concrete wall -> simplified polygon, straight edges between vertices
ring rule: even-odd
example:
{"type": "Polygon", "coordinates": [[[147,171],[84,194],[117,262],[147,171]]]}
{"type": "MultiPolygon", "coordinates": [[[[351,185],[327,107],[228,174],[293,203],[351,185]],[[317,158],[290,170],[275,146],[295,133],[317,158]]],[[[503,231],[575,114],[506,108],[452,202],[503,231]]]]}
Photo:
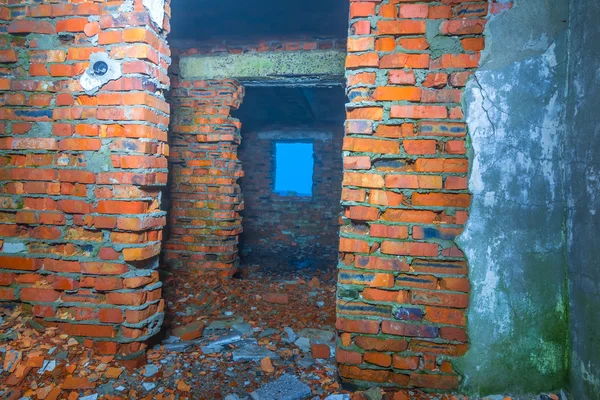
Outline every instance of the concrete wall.
{"type": "Polygon", "coordinates": [[[565,176],[567,200],[567,259],[569,279],[571,344],[570,361],[570,391],[576,399],[600,399],[600,302],[600,258],[597,253],[600,240],[600,165],[598,159],[600,152],[600,126],[599,122],[600,86],[600,28],[598,24],[600,17],[600,4],[595,0],[571,0],[569,48],[570,52],[565,151],[565,176]]]}
{"type": "Polygon", "coordinates": [[[567,313],[565,256],[564,191],[562,180],[562,144],[564,136],[566,53],[568,4],[566,0],[529,0],[517,2],[512,9],[491,19],[486,28],[486,47],[480,69],[468,84],[465,110],[471,142],[471,167],[469,185],[473,199],[467,226],[459,242],[469,261],[472,287],[467,327],[472,349],[456,364],[463,375],[463,392],[484,394],[510,392],[514,394],[534,393],[565,387],[567,377],[567,313]]]}

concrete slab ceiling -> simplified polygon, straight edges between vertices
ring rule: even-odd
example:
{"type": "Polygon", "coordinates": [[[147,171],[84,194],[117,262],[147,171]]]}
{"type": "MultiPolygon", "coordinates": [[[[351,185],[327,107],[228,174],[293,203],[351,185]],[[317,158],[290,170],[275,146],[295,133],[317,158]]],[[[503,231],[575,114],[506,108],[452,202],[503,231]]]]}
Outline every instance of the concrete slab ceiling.
{"type": "Polygon", "coordinates": [[[328,50],[250,53],[183,57],[180,61],[180,74],[183,79],[203,79],[228,78],[236,79],[247,86],[333,86],[342,85],[344,81],[344,67],[346,55],[344,50],[328,50]]]}
{"type": "Polygon", "coordinates": [[[270,0],[179,0],[171,2],[172,16],[171,21],[172,31],[169,35],[170,39],[185,39],[216,40],[238,38],[246,40],[250,38],[257,39],[289,38],[301,36],[318,37],[346,37],[348,29],[349,2],[345,0],[312,0],[292,1],[270,0]]]}

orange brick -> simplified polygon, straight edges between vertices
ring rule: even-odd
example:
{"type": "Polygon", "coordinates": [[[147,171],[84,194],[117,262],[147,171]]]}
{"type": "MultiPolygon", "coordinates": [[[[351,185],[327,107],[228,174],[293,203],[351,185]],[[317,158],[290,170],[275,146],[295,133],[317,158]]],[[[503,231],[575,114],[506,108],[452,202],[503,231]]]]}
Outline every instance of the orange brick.
{"type": "Polygon", "coordinates": [[[406,239],[408,236],[408,226],[398,226],[378,224],[372,224],[370,227],[370,237],[381,237],[397,239],[406,239]]]}
{"type": "Polygon", "coordinates": [[[428,4],[401,4],[399,10],[400,18],[428,18],[428,4]]]}
{"type": "Polygon", "coordinates": [[[56,28],[57,32],[83,32],[88,22],[88,18],[68,18],[70,19],[60,20],[56,22],[56,28]]]}
{"type": "Polygon", "coordinates": [[[389,191],[375,190],[371,190],[369,196],[369,203],[374,204],[388,206],[398,206],[402,204],[404,197],[401,193],[397,193],[389,191]]]}
{"type": "Polygon", "coordinates": [[[447,118],[448,115],[447,108],[443,106],[401,106],[392,106],[390,113],[391,117],[396,118],[410,118],[414,119],[433,118],[442,119],[447,118]]]}
{"type": "Polygon", "coordinates": [[[424,38],[401,38],[399,41],[400,46],[405,49],[410,50],[425,50],[429,48],[429,42],[424,38]]]}
{"type": "Polygon", "coordinates": [[[365,288],[362,293],[362,297],[366,300],[379,301],[384,302],[407,303],[409,302],[409,292],[403,290],[397,291],[376,289],[372,288],[365,288]]]}
{"type": "Polygon", "coordinates": [[[341,252],[354,252],[365,253],[369,252],[370,247],[367,242],[357,239],[344,238],[340,238],[340,243],[339,248],[341,252]]]}
{"type": "Polygon", "coordinates": [[[16,51],[12,50],[0,50],[0,63],[11,63],[16,62],[18,61],[18,57],[16,51]]]}
{"type": "Polygon", "coordinates": [[[345,169],[371,169],[371,158],[368,156],[346,156],[343,161],[345,169]]]}
{"type": "Polygon", "coordinates": [[[348,119],[356,119],[373,120],[377,121],[382,119],[383,115],[383,107],[362,107],[360,108],[355,108],[347,110],[346,114],[348,119]]]}
{"type": "Polygon", "coordinates": [[[415,370],[419,367],[420,357],[416,356],[401,356],[395,354],[393,358],[393,364],[394,368],[398,369],[407,370],[415,370]]]}
{"type": "Polygon", "coordinates": [[[485,41],[484,38],[465,38],[460,40],[462,41],[461,42],[463,47],[465,51],[471,51],[478,52],[484,49],[485,45],[485,41]]]}
{"type": "MultiPolygon", "coordinates": [[[[360,37],[358,38],[348,38],[347,43],[347,50],[350,52],[354,52],[374,50],[375,40],[373,37],[360,37]]],[[[349,61],[347,60],[349,64],[346,65],[349,67],[355,66],[351,63],[354,61],[349,61]]],[[[376,56],[371,56],[373,59],[373,63],[375,63],[376,56]]],[[[360,60],[357,58],[353,58],[352,60],[360,60]]],[[[365,60],[362,58],[360,58],[361,62],[365,60]]]]}
{"type": "Polygon", "coordinates": [[[373,320],[355,320],[340,318],[336,318],[336,327],[339,331],[360,333],[375,334],[379,332],[380,322],[373,320]]]}
{"type": "Polygon", "coordinates": [[[367,67],[377,67],[379,64],[379,58],[377,53],[363,53],[365,54],[356,55],[352,54],[348,54],[346,60],[346,65],[345,63],[347,69],[351,69],[367,67]]]}
{"type": "Polygon", "coordinates": [[[438,193],[413,193],[412,200],[413,205],[424,206],[456,207],[466,208],[470,205],[471,197],[469,194],[460,194],[438,193]]]}
{"type": "Polygon", "coordinates": [[[396,42],[394,38],[384,37],[386,38],[378,38],[375,43],[375,50],[380,51],[386,52],[390,52],[394,50],[396,47],[396,42]]]}
{"type": "Polygon", "coordinates": [[[430,60],[429,54],[415,54],[397,53],[385,55],[381,58],[379,66],[382,68],[414,68],[418,69],[429,68],[430,60]]]}
{"type": "Polygon", "coordinates": [[[350,219],[364,221],[373,221],[378,219],[379,215],[379,211],[376,207],[358,206],[350,206],[345,211],[345,216],[350,219]]]}
{"type": "Polygon", "coordinates": [[[121,43],[122,41],[122,35],[120,30],[117,30],[113,31],[101,31],[98,35],[98,44],[103,45],[108,44],[121,43]]]}
{"type": "Polygon", "coordinates": [[[390,367],[392,363],[392,358],[389,354],[383,353],[369,352],[364,353],[364,361],[367,363],[373,364],[384,367],[390,367]]]}
{"type": "Polygon", "coordinates": [[[413,256],[438,256],[439,247],[437,244],[431,243],[400,242],[399,242],[383,241],[381,245],[380,251],[385,254],[413,256]]]}
{"type": "Polygon", "coordinates": [[[443,5],[444,6],[430,6],[428,10],[428,18],[431,19],[447,19],[451,17],[452,13],[452,7],[443,5]]]}
{"type": "Polygon", "coordinates": [[[393,21],[382,20],[377,23],[377,32],[382,35],[388,34],[397,35],[411,35],[424,34],[426,30],[426,25],[425,21],[403,20],[391,20],[393,21]]]}
{"type": "Polygon", "coordinates": [[[379,10],[378,14],[380,17],[387,18],[397,18],[398,14],[398,10],[396,5],[394,4],[382,4],[379,6],[379,10]]]}
{"type": "Polygon", "coordinates": [[[347,137],[346,137],[345,136],[343,144],[343,150],[357,152],[366,152],[382,154],[400,154],[400,144],[396,141],[392,141],[377,139],[347,137]]]}
{"type": "Polygon", "coordinates": [[[350,18],[367,17],[375,14],[375,4],[370,2],[354,2],[350,4],[350,18]]]}
{"type": "Polygon", "coordinates": [[[356,345],[361,348],[367,350],[371,350],[387,352],[400,352],[405,351],[408,347],[408,341],[401,339],[386,339],[373,337],[363,336],[356,336],[355,341],[356,345]]]}
{"type": "Polygon", "coordinates": [[[416,87],[404,87],[385,86],[381,87],[377,87],[374,93],[375,100],[384,101],[419,101],[421,97],[421,89],[416,87]]]}
{"type": "Polygon", "coordinates": [[[409,140],[405,139],[402,143],[406,153],[411,155],[420,154],[435,154],[437,150],[436,147],[437,142],[434,140],[409,140]]]}

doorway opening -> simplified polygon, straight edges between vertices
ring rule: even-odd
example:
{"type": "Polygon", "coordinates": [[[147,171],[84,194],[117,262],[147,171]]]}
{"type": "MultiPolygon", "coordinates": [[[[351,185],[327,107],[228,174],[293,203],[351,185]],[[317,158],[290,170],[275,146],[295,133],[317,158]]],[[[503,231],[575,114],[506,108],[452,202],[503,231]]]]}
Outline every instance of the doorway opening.
{"type": "MultiPolygon", "coordinates": [[[[343,173],[342,150],[345,114],[344,67],[349,6],[345,0],[308,0],[297,4],[272,0],[216,2],[201,0],[181,0],[173,3],[170,43],[172,53],[170,106],[171,110],[169,174],[170,225],[164,253],[165,336],[175,336],[173,347],[190,338],[201,344],[202,358],[210,364],[195,381],[199,398],[223,398],[230,394],[243,398],[280,377],[291,376],[314,397],[341,391],[336,360],[335,304],[341,189],[343,173]],[[232,276],[238,279],[220,280],[224,276],[232,276]]],[[[192,377],[198,373],[184,368],[192,377]]]]}
{"type": "Polygon", "coordinates": [[[244,174],[240,181],[244,202],[242,217],[243,232],[240,237],[241,268],[254,266],[266,270],[293,273],[303,269],[335,270],[337,264],[341,186],[343,168],[341,155],[342,151],[345,94],[342,87],[269,87],[247,87],[244,102],[234,114],[242,123],[242,140],[239,150],[239,157],[242,163],[244,174]]]}

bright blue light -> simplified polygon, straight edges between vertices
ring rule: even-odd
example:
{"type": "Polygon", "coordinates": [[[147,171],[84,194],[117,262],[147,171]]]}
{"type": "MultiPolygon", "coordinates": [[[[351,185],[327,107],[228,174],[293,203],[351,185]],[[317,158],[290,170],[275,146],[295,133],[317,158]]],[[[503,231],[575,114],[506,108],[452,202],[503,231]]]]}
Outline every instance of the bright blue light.
{"type": "Polygon", "coordinates": [[[276,144],[276,169],[275,192],[280,195],[312,196],[313,174],[314,159],[313,158],[313,143],[287,143],[281,142],[276,144]]]}

